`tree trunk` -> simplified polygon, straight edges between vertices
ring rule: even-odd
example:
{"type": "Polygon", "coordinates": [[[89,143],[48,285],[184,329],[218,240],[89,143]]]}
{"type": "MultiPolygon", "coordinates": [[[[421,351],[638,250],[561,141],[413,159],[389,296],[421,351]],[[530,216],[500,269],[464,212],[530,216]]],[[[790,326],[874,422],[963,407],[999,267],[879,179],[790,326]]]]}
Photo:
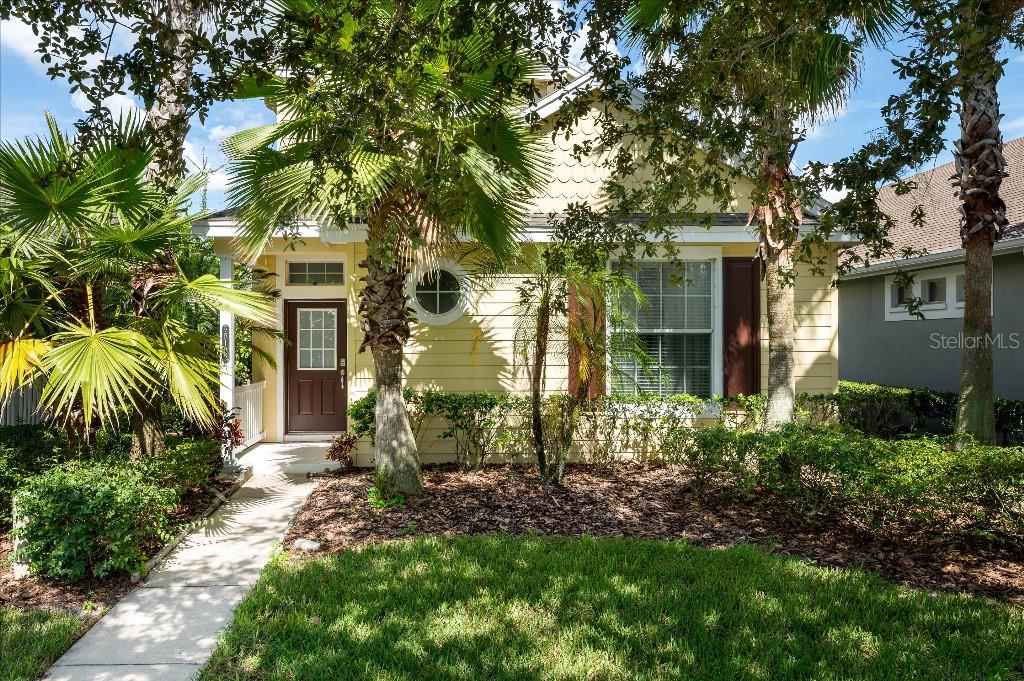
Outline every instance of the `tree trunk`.
{"type": "Polygon", "coordinates": [[[544,289],[542,301],[538,307],[536,340],[532,360],[532,369],[530,377],[531,397],[531,410],[532,432],[538,465],[541,476],[545,480],[548,473],[543,431],[542,404],[543,377],[549,337],[550,323],[550,301],[548,293],[548,289],[544,289]]]}
{"type": "Polygon", "coordinates": [[[166,432],[162,418],[161,405],[163,400],[157,395],[152,395],[149,402],[142,403],[133,413],[131,419],[132,438],[131,455],[133,461],[139,462],[145,459],[151,459],[160,457],[165,449],[166,432]]]}
{"type": "Polygon", "coordinates": [[[368,272],[362,279],[364,286],[359,301],[360,324],[365,336],[359,351],[369,347],[374,358],[376,399],[375,465],[379,482],[407,495],[414,496],[422,494],[423,485],[415,439],[404,400],[402,378],[404,346],[410,335],[410,312],[405,291],[406,268],[397,260],[387,263],[375,256],[369,256],[360,264],[368,272]]]}
{"type": "Polygon", "coordinates": [[[795,407],[795,385],[793,352],[794,338],[795,291],[791,281],[787,281],[786,272],[793,269],[792,253],[788,250],[769,247],[765,263],[765,279],[769,342],[767,404],[765,427],[769,430],[775,430],[793,420],[795,407]]]}
{"type": "MultiPolygon", "coordinates": [[[[155,151],[154,159],[147,170],[148,178],[156,187],[167,190],[188,172],[184,155],[184,143],[190,127],[190,103],[191,81],[195,64],[194,50],[181,39],[182,34],[195,26],[199,19],[199,12],[192,0],[163,0],[163,27],[155,27],[159,37],[167,42],[174,56],[167,75],[159,84],[155,102],[147,115],[152,132],[155,151]]],[[[136,395],[138,405],[131,416],[133,460],[156,457],[163,454],[166,434],[162,416],[160,395],[136,395]]],[[[160,254],[157,268],[168,264],[169,257],[160,254]]]]}
{"type": "Polygon", "coordinates": [[[951,179],[962,203],[961,239],[965,250],[965,294],[961,378],[957,415],[956,432],[985,443],[995,442],[991,298],[993,245],[1008,223],[1005,204],[999,195],[1002,180],[1007,174],[999,123],[1000,115],[997,86],[1001,70],[997,53],[1000,42],[999,23],[990,13],[993,6],[984,2],[960,14],[967,37],[961,41],[958,62],[962,74],[970,73],[969,82],[962,90],[961,137],[955,149],[956,175],[951,179]]]}
{"type": "Polygon", "coordinates": [[[199,11],[192,0],[161,0],[163,7],[163,23],[158,36],[167,42],[168,52],[174,55],[166,76],[159,84],[155,102],[148,112],[148,119],[153,133],[156,153],[148,172],[151,181],[159,187],[167,187],[186,174],[187,168],[183,152],[185,139],[190,127],[191,82],[196,60],[194,50],[180,38],[184,32],[194,28],[199,19],[199,11]]]}

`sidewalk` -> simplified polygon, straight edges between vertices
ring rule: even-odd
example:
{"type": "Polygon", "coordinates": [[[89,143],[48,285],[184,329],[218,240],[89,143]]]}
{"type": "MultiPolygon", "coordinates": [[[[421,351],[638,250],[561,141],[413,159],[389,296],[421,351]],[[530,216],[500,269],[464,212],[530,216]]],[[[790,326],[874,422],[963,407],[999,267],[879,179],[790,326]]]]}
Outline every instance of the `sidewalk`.
{"type": "Polygon", "coordinates": [[[198,528],[151,573],[147,581],[120,601],[52,666],[43,681],[185,681],[191,678],[209,658],[220,631],[229,623],[234,609],[257,579],[275,546],[282,540],[290,523],[315,484],[305,479],[305,472],[325,469],[324,445],[304,444],[260,444],[241,458],[241,464],[252,467],[254,476],[198,528]]]}

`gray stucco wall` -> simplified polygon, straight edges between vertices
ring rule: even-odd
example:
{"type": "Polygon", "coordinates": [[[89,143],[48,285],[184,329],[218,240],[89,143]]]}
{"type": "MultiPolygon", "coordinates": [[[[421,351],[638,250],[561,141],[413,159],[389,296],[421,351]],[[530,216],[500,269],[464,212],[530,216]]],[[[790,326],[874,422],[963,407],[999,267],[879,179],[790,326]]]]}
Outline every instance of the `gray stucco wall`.
{"type": "MultiPolygon", "coordinates": [[[[839,286],[839,374],[841,379],[899,386],[928,388],[953,392],[959,389],[961,349],[937,347],[936,336],[955,337],[962,331],[962,318],[886,322],[883,308],[885,275],[847,280],[839,286]]],[[[1024,255],[1016,250],[994,258],[993,314],[993,331],[1002,344],[994,347],[995,392],[999,398],[1024,399],[1024,255]]]]}

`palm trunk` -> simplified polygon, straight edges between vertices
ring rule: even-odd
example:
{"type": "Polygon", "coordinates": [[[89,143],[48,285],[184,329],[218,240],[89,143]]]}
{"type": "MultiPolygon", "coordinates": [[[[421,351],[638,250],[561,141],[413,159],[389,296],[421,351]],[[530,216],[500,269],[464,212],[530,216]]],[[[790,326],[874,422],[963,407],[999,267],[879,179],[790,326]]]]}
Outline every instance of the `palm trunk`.
{"type": "Polygon", "coordinates": [[[965,249],[965,295],[961,379],[957,416],[956,431],[984,443],[995,442],[991,299],[993,246],[1007,223],[1005,203],[998,197],[1002,179],[1007,175],[1001,133],[999,127],[1000,111],[997,90],[1000,68],[998,61],[999,34],[991,28],[990,3],[984,3],[975,9],[987,25],[982,27],[973,14],[960,19],[971,24],[970,37],[961,43],[959,59],[962,68],[972,70],[969,85],[964,88],[961,110],[961,137],[955,152],[957,173],[952,182],[962,203],[961,239],[965,249]]]}
{"type": "Polygon", "coordinates": [[[767,403],[765,428],[775,430],[793,420],[795,408],[795,386],[793,350],[795,317],[794,262],[794,247],[798,239],[802,210],[789,191],[790,167],[793,156],[795,133],[790,117],[782,107],[775,107],[767,122],[766,148],[762,151],[761,181],[765,192],[765,205],[754,207],[759,216],[759,253],[764,269],[769,340],[767,403]]]}
{"type": "Polygon", "coordinates": [[[378,482],[404,494],[415,496],[423,493],[423,485],[415,439],[404,400],[402,378],[404,346],[410,335],[410,314],[405,288],[406,268],[397,261],[386,263],[376,256],[369,256],[361,265],[367,272],[359,301],[360,323],[365,336],[360,349],[370,348],[375,364],[376,411],[375,460],[378,482]]]}
{"type": "MultiPolygon", "coordinates": [[[[159,188],[169,188],[187,172],[184,150],[184,143],[190,127],[189,95],[195,62],[194,50],[180,38],[186,30],[192,29],[199,19],[199,13],[192,0],[163,0],[163,18],[170,52],[174,55],[167,74],[159,84],[155,103],[147,113],[156,153],[147,173],[150,181],[159,188]]],[[[133,461],[160,456],[164,452],[166,431],[162,418],[160,395],[136,395],[137,406],[131,416],[133,461]]]]}
{"type": "Polygon", "coordinates": [[[132,436],[131,456],[133,461],[138,462],[147,459],[157,458],[163,454],[165,448],[166,430],[162,419],[161,406],[162,401],[158,395],[152,395],[150,402],[142,403],[134,412],[131,420],[132,436]]]}
{"type": "Polygon", "coordinates": [[[791,249],[769,247],[765,262],[765,280],[769,342],[767,400],[765,428],[773,431],[793,420],[795,408],[794,345],[795,290],[791,282],[787,281],[786,273],[793,268],[791,249]]]}

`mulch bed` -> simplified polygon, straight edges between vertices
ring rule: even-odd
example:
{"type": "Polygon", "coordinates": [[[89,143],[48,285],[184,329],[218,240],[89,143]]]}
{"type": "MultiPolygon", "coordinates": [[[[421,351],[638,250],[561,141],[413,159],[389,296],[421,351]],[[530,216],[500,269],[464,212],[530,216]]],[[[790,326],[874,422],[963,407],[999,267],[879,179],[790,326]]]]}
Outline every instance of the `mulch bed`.
{"type": "Polygon", "coordinates": [[[373,483],[373,471],[355,470],[322,480],[294,521],[284,544],[290,549],[297,538],[310,539],[322,543],[316,553],[336,552],[373,542],[424,535],[504,533],[579,536],[624,536],[655,539],[684,539],[697,546],[721,548],[749,542],[781,554],[801,556],[826,566],[858,567],[878,573],[888,580],[927,590],[961,591],[1024,606],[1024,546],[999,546],[983,540],[937,541],[914,535],[903,537],[877,536],[843,524],[836,519],[801,517],[767,500],[699,497],[690,490],[685,477],[668,466],[627,463],[605,468],[569,466],[561,488],[542,485],[533,469],[519,466],[500,466],[467,473],[450,466],[424,467],[426,495],[403,506],[375,509],[367,502],[367,490],[373,483]]]}
{"type": "MultiPolygon", "coordinates": [[[[100,579],[90,579],[71,584],[40,577],[31,577],[20,580],[14,580],[12,560],[13,543],[8,533],[0,532],[0,605],[9,605],[24,609],[47,609],[73,612],[91,620],[97,619],[125,595],[137,587],[127,576],[117,576],[100,579]]],[[[214,499],[214,495],[205,489],[184,495],[178,507],[170,516],[171,527],[182,527],[207,509],[214,499]]],[[[223,493],[234,484],[236,478],[216,476],[207,484],[223,493]]],[[[161,542],[155,544],[149,548],[149,555],[155,555],[162,546],[161,542]]]]}

